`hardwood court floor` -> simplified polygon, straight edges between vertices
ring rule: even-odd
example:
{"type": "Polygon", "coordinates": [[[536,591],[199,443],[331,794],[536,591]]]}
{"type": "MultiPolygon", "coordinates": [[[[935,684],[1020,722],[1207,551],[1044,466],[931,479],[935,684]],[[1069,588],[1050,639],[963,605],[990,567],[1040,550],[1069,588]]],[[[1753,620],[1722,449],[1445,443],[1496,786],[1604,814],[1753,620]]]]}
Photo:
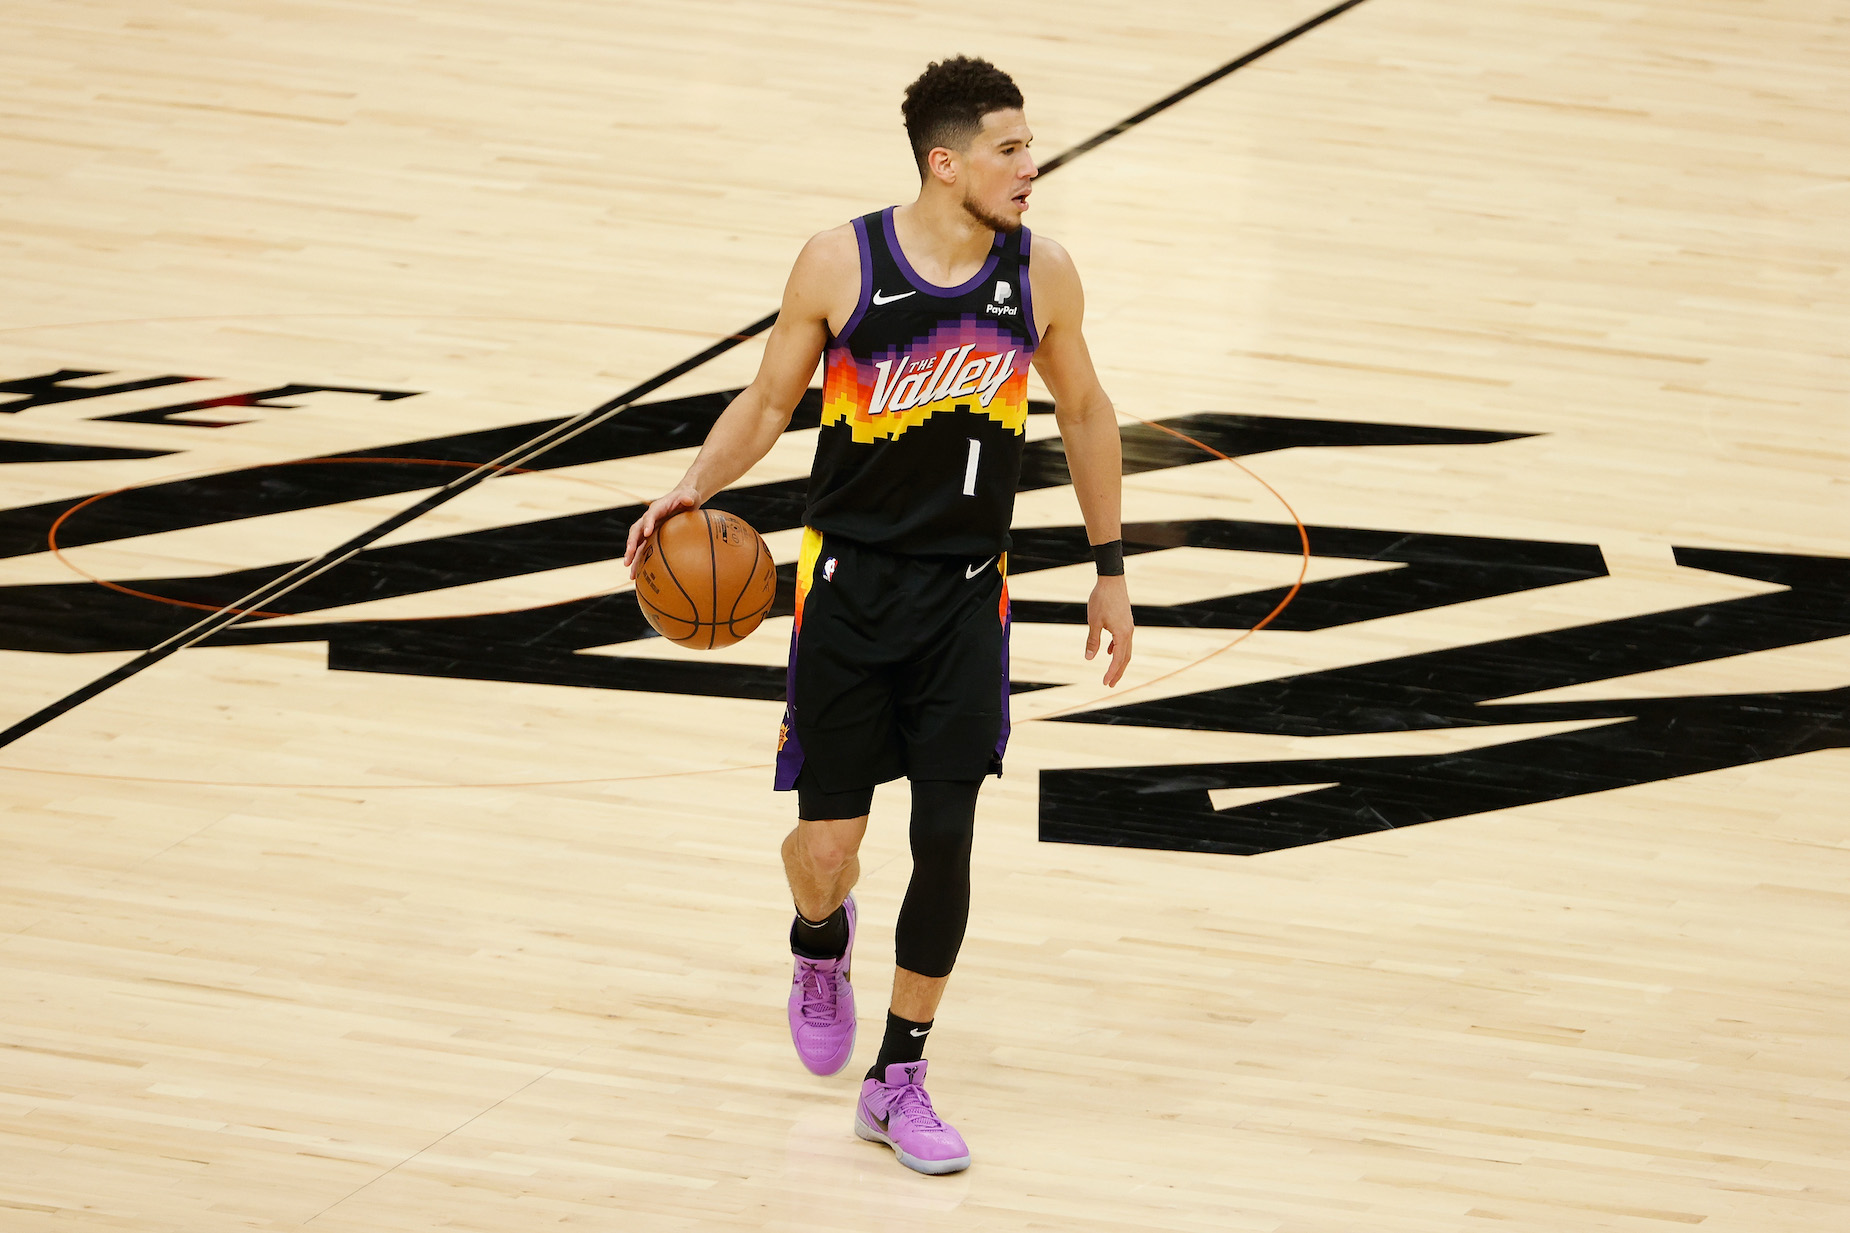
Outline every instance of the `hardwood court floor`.
{"type": "MultiPolygon", "coordinates": [[[[1061,168],[1038,186],[1029,223],[1068,244],[1088,282],[1090,344],[1127,423],[1200,414],[1313,528],[1307,587],[1276,625],[1228,647],[1298,572],[1290,516],[1247,473],[1146,437],[1126,516],[1179,544],[1132,558],[1133,595],[1152,612],[1122,696],[1107,699],[1060,604],[1084,596],[1084,567],[1023,560],[1016,713],[1007,775],[983,796],[974,925],[933,1040],[933,1096],[974,1145],[968,1174],[921,1179],[848,1133],[856,1073],[814,1080],[788,1057],[779,841],[791,808],[766,790],[786,617],[727,654],[698,658],[637,638],[613,563],[628,508],[678,476],[689,447],[667,430],[750,376],[750,341],[648,395],[680,402],[631,448],[488,484],[402,530],[273,618],[167,660],[0,750],[0,1230],[1270,1230],[1839,1230],[1850,1217],[1850,843],[1844,695],[1850,681],[1846,10],[1803,0],[1480,4],[1369,0],[1061,168]],[[1286,824],[1334,816],[1386,829],[1282,847],[1286,824]],[[1115,706],[1115,725],[1041,721],[1115,706]],[[1202,851],[1230,835],[1270,851],[1202,851]]],[[[731,4],[26,0],[0,46],[0,383],[0,543],[7,724],[99,677],[200,614],[83,579],[215,608],[264,570],[311,557],[416,500],[453,471],[368,462],[266,467],[316,457],[491,458],[492,432],[584,411],[763,317],[805,235],[911,193],[897,94],[929,57],[974,50],[1017,74],[1044,156],[1068,148],[1319,12],[1319,4],[731,4]],[[45,550],[51,520],[90,495],[196,474],[225,477],[104,498],[66,520],[63,560],[45,550]]],[[[862,882],[861,1019],[874,1032],[906,866],[902,785],[880,794],[862,882]]],[[[744,484],[800,478],[814,433],[793,431],[744,484]]],[[[1024,492],[1022,528],[1075,524],[1070,491],[1024,492]]]]}

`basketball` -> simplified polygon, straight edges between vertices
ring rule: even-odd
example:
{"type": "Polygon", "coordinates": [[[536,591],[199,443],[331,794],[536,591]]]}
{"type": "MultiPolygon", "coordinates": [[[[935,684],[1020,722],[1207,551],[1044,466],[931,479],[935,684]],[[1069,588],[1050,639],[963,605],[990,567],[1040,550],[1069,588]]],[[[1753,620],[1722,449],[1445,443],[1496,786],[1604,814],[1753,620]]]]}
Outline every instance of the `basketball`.
{"type": "Polygon", "coordinates": [[[751,633],[767,614],[776,596],[776,568],[768,547],[752,526],[732,514],[704,509],[682,511],[661,522],[640,550],[635,578],[636,596],[645,618],[662,637],[690,649],[708,650],[733,644],[751,633]]]}

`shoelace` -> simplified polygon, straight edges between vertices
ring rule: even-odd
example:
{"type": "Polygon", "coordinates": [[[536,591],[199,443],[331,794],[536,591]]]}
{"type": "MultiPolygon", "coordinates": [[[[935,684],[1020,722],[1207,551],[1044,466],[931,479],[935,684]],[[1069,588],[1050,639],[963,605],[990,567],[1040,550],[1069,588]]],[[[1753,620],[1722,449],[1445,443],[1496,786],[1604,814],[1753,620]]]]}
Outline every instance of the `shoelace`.
{"type": "Polygon", "coordinates": [[[929,1096],[923,1087],[917,1084],[908,1084],[903,1086],[895,1097],[889,1116],[890,1119],[903,1116],[912,1122],[919,1130],[937,1130],[946,1128],[936,1113],[929,1096]]]}
{"type": "Polygon", "coordinates": [[[807,1022],[823,1021],[832,1017],[833,1000],[832,978],[815,965],[804,965],[801,987],[800,1015],[807,1022]]]}

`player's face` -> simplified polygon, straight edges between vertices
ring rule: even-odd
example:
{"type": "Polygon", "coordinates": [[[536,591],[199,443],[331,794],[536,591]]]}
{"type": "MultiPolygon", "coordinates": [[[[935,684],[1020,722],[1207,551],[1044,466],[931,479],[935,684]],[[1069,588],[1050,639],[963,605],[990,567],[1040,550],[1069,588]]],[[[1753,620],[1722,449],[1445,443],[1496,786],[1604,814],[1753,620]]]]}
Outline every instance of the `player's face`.
{"type": "Polygon", "coordinates": [[[985,114],[982,127],[961,160],[960,179],[964,190],[963,209],[983,224],[999,232],[1012,232],[1020,228],[1037,168],[1029,148],[1033,137],[1022,110],[1010,109],[985,114]]]}

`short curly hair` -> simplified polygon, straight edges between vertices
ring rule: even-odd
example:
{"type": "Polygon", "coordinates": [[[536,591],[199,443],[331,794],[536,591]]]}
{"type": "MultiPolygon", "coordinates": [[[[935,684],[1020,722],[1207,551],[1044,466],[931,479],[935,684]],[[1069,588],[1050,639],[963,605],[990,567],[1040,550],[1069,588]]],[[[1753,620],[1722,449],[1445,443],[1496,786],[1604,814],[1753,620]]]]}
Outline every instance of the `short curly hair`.
{"type": "Polygon", "coordinates": [[[930,150],[940,147],[963,151],[981,128],[983,116],[994,111],[1023,108],[1022,94],[1010,76],[985,59],[959,56],[932,63],[906,90],[901,108],[907,133],[922,177],[925,173],[930,150]]]}

